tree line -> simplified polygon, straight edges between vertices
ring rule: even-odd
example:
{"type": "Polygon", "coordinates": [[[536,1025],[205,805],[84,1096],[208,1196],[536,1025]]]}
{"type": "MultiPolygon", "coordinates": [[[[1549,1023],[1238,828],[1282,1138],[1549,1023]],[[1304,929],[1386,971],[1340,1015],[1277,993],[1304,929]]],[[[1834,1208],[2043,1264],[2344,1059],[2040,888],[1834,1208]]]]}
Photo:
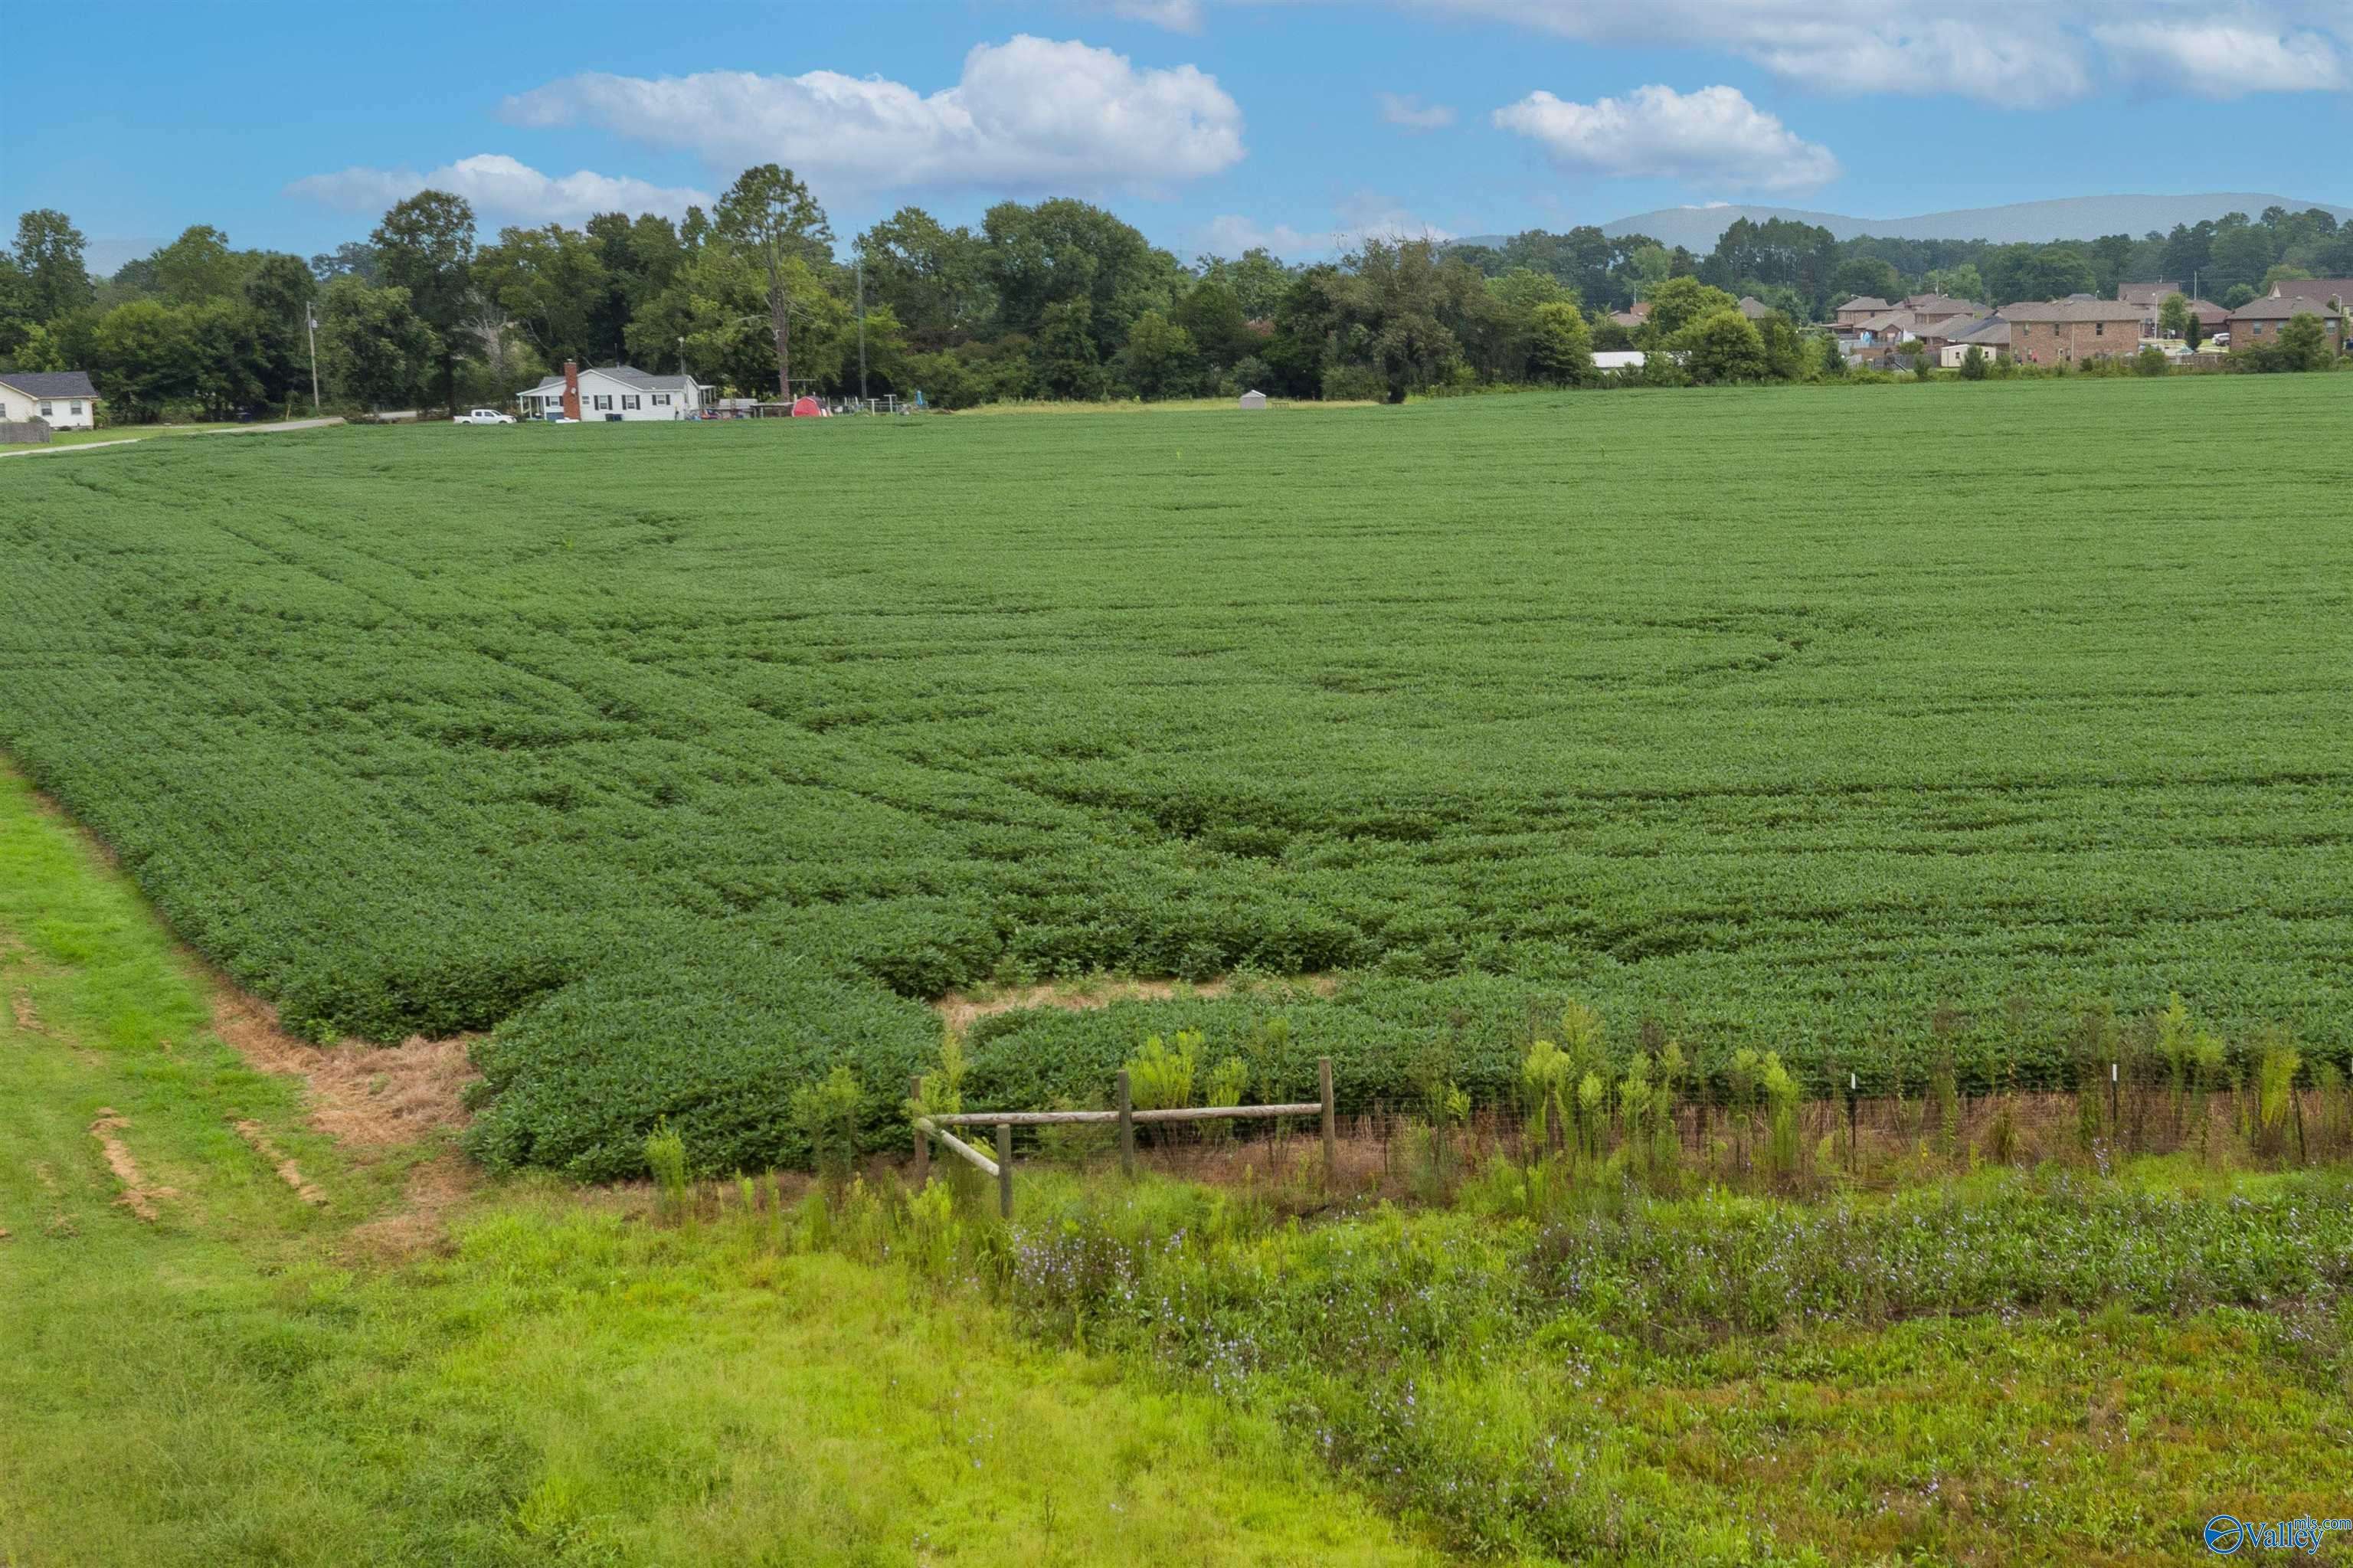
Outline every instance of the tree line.
{"type": "Polygon", "coordinates": [[[1495,245],[1369,237],[1335,262],[1293,265],[1262,249],[1187,263],[1106,209],[1069,197],[992,206],[976,226],[951,225],[909,206],[840,245],[822,207],[793,172],[772,164],[746,170],[707,212],[595,215],[581,225],[506,226],[486,240],[464,199],[430,189],[393,206],[365,238],[312,257],[234,248],[220,228],[201,225],[101,280],[87,272],[84,238],[63,212],[23,213],[13,249],[0,251],[0,366],[90,370],[114,419],[308,406],[316,382],[322,401],[345,408],[501,404],[563,363],[630,363],[744,395],[893,393],[948,408],[1020,398],[1183,397],[1257,388],[1288,397],[1400,400],[1409,393],[1591,380],[1595,349],[1672,349],[1647,370],[1650,380],[1776,379],[1842,371],[1801,333],[1846,298],[1933,291],[1990,302],[2112,292],[2127,278],[2200,278],[2201,292],[2233,303],[2288,277],[2353,274],[2353,232],[2323,211],[2266,210],[2155,234],[2043,245],[1835,238],[1825,228],[1784,220],[1733,222],[1708,255],[1588,227],[1523,233],[1495,245]],[[1638,326],[1614,317],[1640,298],[1651,308],[1638,326]],[[1758,321],[1736,309],[1740,294],[1773,307],[1758,321]]]}

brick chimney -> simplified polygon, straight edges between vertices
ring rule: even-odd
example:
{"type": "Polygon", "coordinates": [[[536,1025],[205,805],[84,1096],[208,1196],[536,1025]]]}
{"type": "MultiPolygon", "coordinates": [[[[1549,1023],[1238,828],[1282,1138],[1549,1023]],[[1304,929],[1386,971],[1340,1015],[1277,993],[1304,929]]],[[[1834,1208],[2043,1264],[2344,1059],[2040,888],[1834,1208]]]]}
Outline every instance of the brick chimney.
{"type": "Polygon", "coordinates": [[[577,363],[568,359],[564,365],[565,381],[562,407],[565,416],[575,421],[582,418],[577,363]]]}

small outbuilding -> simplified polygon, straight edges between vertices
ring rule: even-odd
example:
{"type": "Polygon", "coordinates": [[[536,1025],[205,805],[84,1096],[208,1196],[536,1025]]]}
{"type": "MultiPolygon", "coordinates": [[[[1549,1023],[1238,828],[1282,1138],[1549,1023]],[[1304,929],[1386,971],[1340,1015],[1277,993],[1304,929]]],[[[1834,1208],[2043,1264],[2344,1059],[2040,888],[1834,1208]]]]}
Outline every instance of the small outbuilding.
{"type": "Polygon", "coordinates": [[[1244,410],[1265,409],[1269,406],[1267,397],[1262,391],[1252,389],[1242,393],[1238,400],[1238,408],[1244,410]]]}

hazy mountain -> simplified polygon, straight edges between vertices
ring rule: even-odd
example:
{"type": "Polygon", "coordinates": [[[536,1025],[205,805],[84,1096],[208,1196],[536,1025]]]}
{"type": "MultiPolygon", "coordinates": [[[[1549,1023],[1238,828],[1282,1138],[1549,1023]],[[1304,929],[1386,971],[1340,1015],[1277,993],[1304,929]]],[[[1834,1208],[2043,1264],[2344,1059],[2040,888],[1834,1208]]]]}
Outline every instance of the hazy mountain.
{"type": "MultiPolygon", "coordinates": [[[[1712,250],[1724,228],[1742,217],[1759,223],[1777,217],[1827,228],[1840,239],[1867,235],[1896,238],[1982,239],[1998,243],[2091,238],[2115,233],[2168,232],[2177,224],[2193,224],[2237,210],[2254,217],[2272,205],[2296,211],[2318,206],[2342,220],[2353,218],[2353,207],[2257,193],[2212,193],[2190,195],[2119,195],[2045,200],[1894,217],[1871,218],[1778,207],[1721,205],[1663,209],[1634,215],[1600,225],[1605,235],[1641,233],[1701,254],[1712,250]]],[[[1500,237],[1475,237],[1465,243],[1500,244],[1500,237]]]]}

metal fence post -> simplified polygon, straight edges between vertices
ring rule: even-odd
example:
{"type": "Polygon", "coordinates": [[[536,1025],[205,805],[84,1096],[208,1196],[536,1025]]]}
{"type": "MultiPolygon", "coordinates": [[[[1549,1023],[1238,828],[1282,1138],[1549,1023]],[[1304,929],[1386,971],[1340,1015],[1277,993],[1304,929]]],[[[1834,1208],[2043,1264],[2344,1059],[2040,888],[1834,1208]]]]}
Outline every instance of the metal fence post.
{"type": "Polygon", "coordinates": [[[1319,1085],[1321,1106],[1321,1131],[1324,1151],[1325,1180],[1329,1182],[1336,1179],[1336,1122],[1331,1057],[1322,1055],[1318,1062],[1319,1085]]]}
{"type": "Polygon", "coordinates": [[[1116,1075],[1116,1105],[1118,1119],[1118,1137],[1120,1166],[1124,1176],[1132,1178],[1134,1172],[1135,1142],[1130,1071],[1123,1067],[1116,1075]]]}
{"type": "Polygon", "coordinates": [[[1013,1132],[1011,1124],[1000,1121],[997,1128],[997,1155],[998,1169],[1000,1212],[1003,1218],[1009,1221],[1013,1213],[1013,1132]]]}
{"type": "MultiPolygon", "coordinates": [[[[919,1125],[913,1130],[913,1185],[919,1192],[927,1185],[929,1173],[929,1137],[919,1125]]],[[[920,1103],[922,1093],[922,1076],[911,1074],[910,1086],[910,1100],[920,1103]]]]}

